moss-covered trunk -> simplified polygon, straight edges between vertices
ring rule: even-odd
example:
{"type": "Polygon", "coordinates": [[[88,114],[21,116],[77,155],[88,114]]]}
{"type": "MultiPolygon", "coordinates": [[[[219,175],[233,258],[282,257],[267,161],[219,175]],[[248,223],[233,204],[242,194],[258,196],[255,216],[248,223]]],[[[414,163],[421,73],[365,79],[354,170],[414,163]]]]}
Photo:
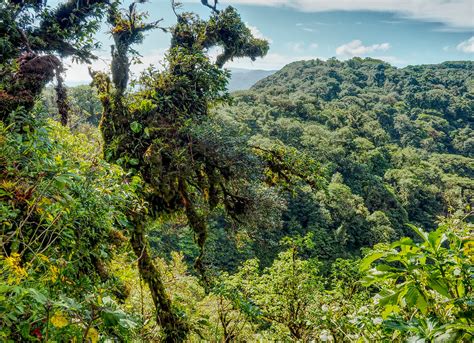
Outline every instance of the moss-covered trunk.
{"type": "Polygon", "coordinates": [[[134,219],[134,228],[131,235],[131,245],[138,259],[138,266],[140,274],[143,279],[149,287],[156,310],[157,322],[162,328],[165,336],[163,340],[166,342],[182,342],[186,337],[189,330],[185,322],[180,319],[173,310],[171,301],[167,293],[161,277],[161,273],[154,265],[146,235],[145,227],[146,219],[140,216],[134,219]]]}
{"type": "Polygon", "coordinates": [[[3,80],[4,89],[0,89],[0,120],[5,122],[9,115],[20,107],[21,107],[27,112],[32,109],[37,98],[41,93],[47,83],[53,79],[57,70],[61,68],[61,63],[58,58],[52,55],[39,55],[29,52],[23,54],[17,59],[18,71],[3,80]]]}

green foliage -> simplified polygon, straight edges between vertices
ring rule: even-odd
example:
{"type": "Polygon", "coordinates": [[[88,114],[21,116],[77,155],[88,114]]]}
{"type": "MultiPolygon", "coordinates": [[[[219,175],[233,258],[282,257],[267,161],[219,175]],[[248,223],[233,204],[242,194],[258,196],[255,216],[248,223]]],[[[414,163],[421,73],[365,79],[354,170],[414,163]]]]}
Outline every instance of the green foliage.
{"type": "Polygon", "coordinates": [[[304,259],[301,252],[313,248],[312,237],[285,239],[283,243],[288,249],[280,253],[271,266],[261,271],[258,260],[247,260],[234,275],[223,275],[223,283],[221,287],[226,290],[225,296],[253,322],[258,325],[258,338],[266,340],[303,341],[314,340],[323,341],[379,337],[380,331],[377,324],[370,317],[370,312],[375,306],[369,302],[370,293],[362,287],[359,282],[361,276],[357,270],[358,262],[351,260],[336,260],[326,280],[319,270],[320,264],[316,259],[304,259]]]}
{"type": "MultiPolygon", "coordinates": [[[[474,104],[469,83],[472,62],[443,63],[435,66],[421,66],[398,69],[378,60],[355,58],[344,62],[331,59],[325,62],[318,60],[291,63],[276,73],[260,81],[248,91],[235,93],[232,105],[218,108],[218,115],[234,121],[250,134],[250,141],[264,148],[276,145],[288,162],[295,153],[306,157],[293,165],[313,175],[325,176],[319,183],[327,186],[327,191],[320,191],[315,195],[302,190],[286,198],[287,208],[283,215],[283,229],[269,239],[276,242],[286,235],[313,233],[317,247],[313,253],[324,260],[357,255],[361,248],[383,241],[388,242],[413,233],[404,224],[411,223],[430,229],[435,229],[437,216],[445,214],[451,209],[460,209],[474,201],[471,166],[473,162],[469,146],[474,104]],[[315,172],[312,166],[316,166],[320,172],[315,172]]],[[[273,246],[261,255],[276,256],[273,246]]]]}
{"type": "Polygon", "coordinates": [[[2,176],[0,184],[0,239],[2,243],[2,269],[0,281],[2,304],[0,320],[4,339],[33,340],[32,335],[51,338],[58,337],[81,338],[88,326],[105,337],[127,337],[129,331],[134,325],[129,316],[117,307],[116,301],[127,297],[127,290],[108,270],[108,265],[116,252],[122,249],[129,223],[123,213],[135,200],[135,191],[140,184],[139,179],[129,177],[119,168],[108,164],[102,160],[94,144],[90,144],[84,135],[74,135],[53,121],[43,122],[39,121],[32,132],[20,133],[14,125],[7,127],[0,123],[1,166],[2,176]],[[67,322],[59,327],[49,324],[55,313],[67,322]]]}
{"type": "Polygon", "coordinates": [[[147,23],[147,14],[137,11],[139,0],[120,10],[121,1],[68,0],[51,9],[44,1],[7,0],[0,4],[0,284],[0,341],[169,341],[408,341],[471,341],[473,333],[473,252],[472,225],[468,217],[443,219],[434,230],[439,215],[472,203],[474,192],[471,62],[447,62],[439,65],[396,68],[375,59],[362,59],[295,62],[232,99],[226,90],[229,74],[222,66],[235,58],[247,57],[253,60],[268,53],[268,42],[254,37],[234,8],[217,9],[217,3],[201,2],[213,11],[205,20],[171,2],[177,21],[171,28],[161,28],[158,21],[147,23]],[[69,101],[61,80],[61,56],[88,62],[97,43],[92,37],[105,13],[113,39],[111,75],[91,71],[95,87],[71,87],[69,101]],[[171,33],[171,43],[163,69],[148,68],[128,89],[129,69],[146,32],[157,28],[171,33]],[[52,78],[57,77],[56,99],[47,88],[41,101],[50,109],[49,118],[68,119],[73,133],[52,120],[44,120],[37,98],[52,78]],[[215,62],[208,55],[213,47],[222,49],[215,62]],[[364,247],[365,259],[356,259],[364,247]],[[195,270],[187,270],[194,259],[195,270]]]}
{"type": "MultiPolygon", "coordinates": [[[[56,77],[58,81],[57,93],[62,104],[60,111],[63,112],[65,94],[60,74],[64,70],[59,57],[71,57],[76,60],[88,62],[95,57],[90,52],[99,46],[92,37],[99,27],[99,19],[104,14],[108,1],[102,0],[70,0],[60,3],[54,8],[47,6],[45,1],[25,1],[7,0],[0,3],[0,48],[2,52],[0,56],[0,67],[2,71],[0,78],[0,119],[6,122],[12,112],[24,108],[28,113],[33,107],[36,99],[41,93],[46,84],[56,77]]],[[[64,117],[64,123],[67,118],[67,113],[64,117]]]]}
{"type": "MultiPolygon", "coordinates": [[[[69,109],[69,117],[68,126],[74,130],[79,131],[88,129],[88,125],[97,127],[99,124],[102,111],[102,106],[100,102],[96,91],[93,87],[86,85],[79,85],[81,86],[69,87],[67,88],[69,109]]],[[[41,96],[41,101],[48,113],[48,115],[57,120],[59,119],[59,113],[56,102],[57,98],[55,94],[54,89],[50,87],[46,87],[41,96]]]]}
{"type": "Polygon", "coordinates": [[[262,197],[267,197],[258,176],[258,161],[253,160],[247,145],[237,146],[211,131],[216,125],[210,114],[210,109],[217,104],[228,101],[226,87],[229,73],[222,69],[224,63],[235,57],[248,57],[252,59],[265,55],[268,49],[268,42],[253,37],[235,9],[229,7],[220,12],[213,6],[213,12],[208,20],[203,20],[193,13],[177,13],[178,5],[172,1],[173,9],[177,17],[177,23],[169,30],[172,34],[171,46],[166,55],[165,70],[149,68],[136,83],[135,91],[127,92],[130,65],[129,58],[134,52],[132,46],[142,41],[144,32],[158,27],[158,22],[145,23],[146,15],[136,9],[137,3],[132,3],[127,10],[120,10],[117,5],[110,8],[109,21],[114,42],[112,49],[111,79],[104,73],[91,71],[104,111],[100,127],[102,133],[106,160],[120,165],[134,175],[140,176],[145,182],[141,195],[147,206],[129,211],[128,216],[134,227],[131,236],[131,244],[137,257],[140,273],[152,292],[157,312],[157,320],[162,326],[168,341],[184,340],[190,330],[185,318],[175,311],[163,283],[161,275],[154,265],[149,250],[145,224],[152,220],[163,220],[169,213],[173,216],[184,216],[193,232],[200,252],[195,261],[196,270],[200,273],[205,284],[209,283],[204,264],[204,249],[208,234],[208,218],[218,206],[226,210],[228,216],[239,222],[244,222],[262,197]],[[212,47],[222,47],[224,51],[215,64],[207,53],[212,47]],[[211,132],[209,136],[202,135],[204,131],[211,132]]]}
{"type": "Polygon", "coordinates": [[[383,325],[390,331],[400,332],[414,340],[445,341],[466,341],[473,337],[473,272],[473,252],[474,240],[472,236],[472,225],[461,219],[453,218],[442,222],[435,231],[427,232],[415,226],[410,226],[416,234],[417,242],[409,238],[404,238],[389,245],[378,245],[361,261],[361,269],[368,272],[364,280],[365,284],[375,286],[379,289],[378,300],[384,320],[383,325]]]}

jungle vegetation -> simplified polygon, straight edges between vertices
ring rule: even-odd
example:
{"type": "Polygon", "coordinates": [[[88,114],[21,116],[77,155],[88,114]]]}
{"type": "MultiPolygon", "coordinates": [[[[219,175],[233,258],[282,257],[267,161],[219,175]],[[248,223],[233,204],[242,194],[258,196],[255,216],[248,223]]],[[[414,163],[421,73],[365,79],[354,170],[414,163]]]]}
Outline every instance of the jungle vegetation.
{"type": "Polygon", "coordinates": [[[268,42],[254,37],[234,7],[221,7],[218,1],[201,1],[210,14],[204,19],[172,0],[177,23],[170,28],[139,10],[141,1],[123,3],[118,0],[64,0],[55,8],[39,0],[6,0],[0,3],[0,338],[4,342],[196,342],[285,341],[368,342],[472,342],[474,248],[472,210],[474,195],[474,97],[473,62],[446,62],[442,64],[396,68],[380,60],[356,58],[342,62],[335,59],[294,62],[247,90],[229,94],[227,62],[235,58],[262,58],[269,50],[268,42]],[[65,87],[63,57],[90,63],[98,44],[94,34],[105,24],[113,40],[110,72],[91,71],[92,85],[65,87]],[[149,68],[134,80],[130,76],[130,65],[138,58],[135,48],[151,30],[164,30],[171,37],[163,69],[149,68]],[[221,49],[216,59],[207,54],[212,48],[221,49]]]}

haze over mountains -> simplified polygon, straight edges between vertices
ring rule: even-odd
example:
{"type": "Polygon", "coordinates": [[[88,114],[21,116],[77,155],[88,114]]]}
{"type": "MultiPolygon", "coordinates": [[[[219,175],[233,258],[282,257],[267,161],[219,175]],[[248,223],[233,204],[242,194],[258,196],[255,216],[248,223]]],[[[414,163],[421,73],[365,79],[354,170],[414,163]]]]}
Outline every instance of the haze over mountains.
{"type": "MultiPolygon", "coordinates": [[[[231,73],[231,77],[229,81],[228,88],[230,92],[241,90],[247,90],[252,86],[258,81],[262,79],[275,73],[277,70],[256,70],[240,68],[230,68],[231,73]]],[[[73,87],[81,85],[88,84],[88,82],[67,81],[66,83],[68,87],[73,87]]]]}
{"type": "Polygon", "coordinates": [[[246,90],[248,89],[260,80],[275,73],[277,70],[255,70],[239,68],[231,68],[231,77],[228,86],[229,91],[246,90]]]}

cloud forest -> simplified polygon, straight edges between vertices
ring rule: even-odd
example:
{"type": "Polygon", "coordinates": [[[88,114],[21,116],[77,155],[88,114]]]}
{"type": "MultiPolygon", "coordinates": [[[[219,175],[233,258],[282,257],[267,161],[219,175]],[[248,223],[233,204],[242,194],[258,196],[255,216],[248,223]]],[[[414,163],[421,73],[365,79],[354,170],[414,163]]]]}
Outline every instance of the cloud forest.
{"type": "MultiPolygon", "coordinates": [[[[228,86],[233,74],[227,65],[238,58],[256,62],[271,52],[270,42],[257,34],[236,8],[216,1],[201,0],[199,14],[186,3],[170,2],[172,26],[142,10],[145,1],[95,0],[63,0],[52,6],[41,0],[2,0],[0,10],[0,342],[472,342],[474,333],[474,221],[474,62],[468,60],[398,67],[372,57],[315,59],[293,62],[273,73],[259,71],[260,79],[251,88],[230,93],[228,86]],[[147,34],[166,33],[168,47],[161,65],[151,66],[137,75],[129,69],[140,60],[139,50],[147,34]],[[71,87],[65,80],[65,59],[89,65],[90,83],[71,87]],[[109,70],[95,70],[92,64],[101,45],[97,35],[105,29],[111,41],[109,70]]],[[[373,50],[387,50],[390,46],[381,44],[373,50]]]]}

